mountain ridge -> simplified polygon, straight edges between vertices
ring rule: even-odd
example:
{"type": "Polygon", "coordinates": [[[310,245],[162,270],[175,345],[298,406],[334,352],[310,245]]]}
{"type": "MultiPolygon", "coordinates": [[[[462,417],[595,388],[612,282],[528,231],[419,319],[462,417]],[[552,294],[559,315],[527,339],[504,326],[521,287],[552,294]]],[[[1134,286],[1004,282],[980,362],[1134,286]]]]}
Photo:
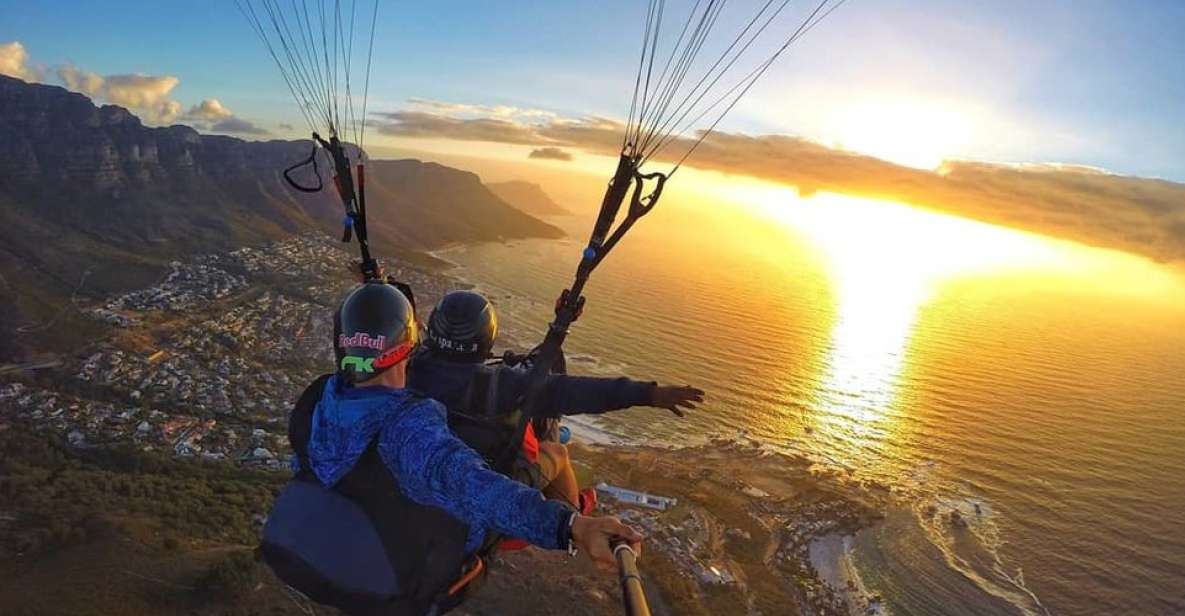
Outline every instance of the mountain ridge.
{"type": "MultiPolygon", "coordinates": [[[[165,272],[170,261],[198,253],[223,251],[309,232],[335,235],[340,232],[342,206],[330,189],[310,195],[292,190],[281,177],[281,170],[309,155],[311,141],[246,141],[229,136],[203,135],[189,126],[147,127],[127,109],[112,105],[97,106],[86,96],[61,88],[0,76],[0,289],[0,331],[42,321],[33,317],[57,310],[75,294],[91,298],[150,284],[165,272]]],[[[488,190],[474,173],[412,159],[372,161],[367,166],[367,199],[371,245],[377,256],[406,256],[458,242],[495,241],[527,237],[563,237],[560,229],[517,210],[488,190]]],[[[9,355],[11,341],[0,342],[0,357],[9,355]]],[[[327,177],[329,164],[322,164],[320,172],[327,177]]]]}

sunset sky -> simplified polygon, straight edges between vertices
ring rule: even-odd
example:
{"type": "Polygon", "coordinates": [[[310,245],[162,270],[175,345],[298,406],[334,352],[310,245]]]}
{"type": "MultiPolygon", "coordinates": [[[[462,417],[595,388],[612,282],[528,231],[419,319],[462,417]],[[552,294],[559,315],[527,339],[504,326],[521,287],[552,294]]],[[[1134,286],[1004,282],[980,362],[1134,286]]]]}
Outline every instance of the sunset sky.
{"type": "MultiPolygon", "coordinates": [[[[807,190],[837,190],[896,199],[1171,260],[1185,257],[1185,189],[1177,183],[1137,182],[1062,167],[1004,168],[942,163],[947,160],[1011,163],[1058,163],[1099,168],[1115,174],[1185,181],[1185,3],[1173,0],[1144,0],[1134,3],[1094,0],[964,2],[955,0],[850,0],[796,46],[731,114],[694,162],[705,168],[792,184],[807,190]],[[1042,205],[1017,212],[1013,204],[1023,195],[1042,205]]],[[[589,118],[624,119],[631,91],[646,3],[616,0],[609,2],[381,2],[370,101],[375,123],[368,145],[437,150],[464,145],[469,153],[521,158],[544,147],[578,165],[582,152],[607,153],[597,131],[614,134],[616,126],[588,125],[589,118]]],[[[83,3],[48,1],[31,3],[0,2],[0,73],[67,87],[131,108],[148,123],[187,123],[204,130],[253,138],[304,137],[299,114],[278,73],[233,3],[83,3]]]]}

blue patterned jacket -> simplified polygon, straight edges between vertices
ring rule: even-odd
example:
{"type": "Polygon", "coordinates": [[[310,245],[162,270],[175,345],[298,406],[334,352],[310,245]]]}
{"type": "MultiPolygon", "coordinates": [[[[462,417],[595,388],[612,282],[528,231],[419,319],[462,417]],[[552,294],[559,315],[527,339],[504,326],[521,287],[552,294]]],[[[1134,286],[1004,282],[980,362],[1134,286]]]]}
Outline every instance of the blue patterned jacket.
{"type": "Polygon", "coordinates": [[[419,397],[408,390],[383,387],[340,388],[336,377],[331,377],[314,411],[311,436],[307,448],[312,471],[323,485],[332,487],[352,469],[377,435],[379,455],[397,481],[406,497],[420,504],[439,507],[470,527],[465,550],[472,554],[481,544],[487,531],[495,530],[544,548],[559,549],[567,546],[567,524],[572,511],[566,504],[544,498],[542,493],[489,469],[481,457],[448,430],[445,408],[435,400],[419,397]]]}

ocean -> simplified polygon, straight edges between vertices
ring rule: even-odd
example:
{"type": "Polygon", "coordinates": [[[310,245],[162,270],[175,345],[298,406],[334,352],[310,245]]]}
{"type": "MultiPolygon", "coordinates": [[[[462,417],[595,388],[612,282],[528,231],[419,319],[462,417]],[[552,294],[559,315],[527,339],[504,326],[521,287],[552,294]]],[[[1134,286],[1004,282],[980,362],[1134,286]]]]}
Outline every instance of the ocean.
{"type": "MultiPolygon", "coordinates": [[[[600,419],[598,427],[633,442],[689,443],[740,432],[773,448],[808,454],[825,466],[892,486],[899,503],[882,524],[850,540],[851,557],[868,589],[882,595],[891,614],[1185,614],[1185,276],[1180,269],[1132,256],[891,204],[829,194],[801,198],[787,189],[756,185],[720,193],[695,187],[670,193],[604,263],[586,289],[587,307],[566,344],[572,373],[614,374],[701,386],[709,401],[685,420],[644,408],[600,419]],[[967,529],[950,524],[951,511],[958,511],[967,529]]],[[[454,248],[439,255],[457,265],[455,273],[492,296],[502,320],[505,345],[526,348],[542,337],[555,298],[570,281],[591,223],[587,215],[555,219],[572,237],[562,241],[528,240],[454,248]]]]}

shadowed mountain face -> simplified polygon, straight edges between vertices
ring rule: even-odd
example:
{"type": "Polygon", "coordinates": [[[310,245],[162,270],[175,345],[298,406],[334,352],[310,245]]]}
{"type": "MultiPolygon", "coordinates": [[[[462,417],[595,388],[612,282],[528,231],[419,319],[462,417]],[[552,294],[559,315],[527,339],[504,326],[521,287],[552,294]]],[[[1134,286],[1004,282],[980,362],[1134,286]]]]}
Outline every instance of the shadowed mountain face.
{"type": "MultiPolygon", "coordinates": [[[[310,141],[249,142],[229,137],[203,135],[188,127],[149,128],[121,106],[95,106],[88,98],[58,87],[32,84],[0,75],[0,325],[3,330],[38,311],[54,308],[76,291],[89,297],[142,285],[158,278],[168,260],[188,254],[219,251],[303,232],[339,233],[343,210],[333,191],[305,194],[289,189],[279,171],[309,155],[310,141]]],[[[372,161],[367,170],[371,242],[377,255],[435,248],[449,243],[523,237],[560,237],[560,230],[511,207],[486,189],[474,174],[430,163],[403,161],[372,161]]],[[[327,173],[328,159],[322,159],[321,172],[327,173]]]]}
{"type": "Polygon", "coordinates": [[[571,214],[567,210],[552,200],[539,185],[524,181],[505,181],[507,182],[487,183],[487,188],[499,197],[522,211],[534,216],[554,216],[571,214]]]}
{"type": "Polygon", "coordinates": [[[367,193],[371,233],[380,233],[394,241],[412,246],[435,247],[447,242],[507,239],[525,237],[562,237],[561,230],[533,217],[533,212],[524,212],[512,206],[481,182],[478,175],[437,164],[410,160],[376,160],[367,164],[367,193]]]}

